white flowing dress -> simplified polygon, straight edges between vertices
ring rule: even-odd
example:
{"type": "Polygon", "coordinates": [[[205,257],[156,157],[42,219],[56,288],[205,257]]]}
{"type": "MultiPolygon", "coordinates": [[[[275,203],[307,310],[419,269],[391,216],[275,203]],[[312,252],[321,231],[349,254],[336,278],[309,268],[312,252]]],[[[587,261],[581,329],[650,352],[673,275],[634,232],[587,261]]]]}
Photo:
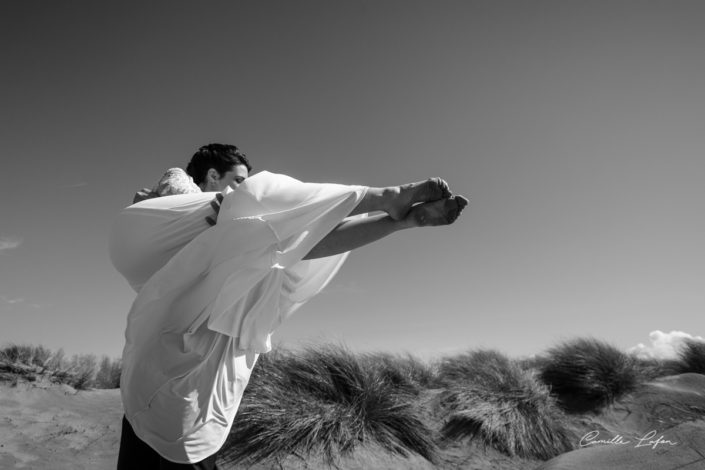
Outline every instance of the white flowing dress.
{"type": "Polygon", "coordinates": [[[126,417],[139,437],[166,459],[179,463],[197,462],[215,453],[226,440],[258,354],[271,350],[271,333],[295,310],[323,289],[344,262],[348,253],[312,260],[303,260],[304,256],[348,215],[364,196],[366,188],[362,186],[304,183],[284,175],[261,172],[245,180],[236,190],[226,189],[216,225],[210,228],[204,219],[213,212],[209,205],[216,193],[194,193],[146,200],[125,208],[115,221],[110,239],[111,260],[138,294],[128,315],[121,381],[121,392],[126,417]]]}

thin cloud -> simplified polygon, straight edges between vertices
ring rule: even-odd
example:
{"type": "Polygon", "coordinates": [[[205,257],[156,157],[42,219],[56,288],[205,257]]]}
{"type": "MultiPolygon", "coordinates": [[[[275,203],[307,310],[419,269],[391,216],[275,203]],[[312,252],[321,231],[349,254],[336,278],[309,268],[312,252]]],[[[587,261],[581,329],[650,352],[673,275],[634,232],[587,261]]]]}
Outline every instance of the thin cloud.
{"type": "Polygon", "coordinates": [[[35,309],[39,309],[43,307],[42,306],[23,297],[11,297],[4,295],[0,295],[0,305],[5,305],[9,307],[14,307],[22,305],[28,307],[35,309]]]}
{"type": "Polygon", "coordinates": [[[22,239],[18,238],[8,237],[0,237],[0,252],[5,250],[9,250],[14,249],[18,247],[22,244],[22,239]]]}
{"type": "Polygon", "coordinates": [[[5,303],[8,304],[12,305],[22,303],[26,300],[25,299],[21,297],[15,298],[9,298],[5,296],[0,296],[0,300],[5,303]]]}
{"type": "Polygon", "coordinates": [[[705,339],[699,336],[695,336],[681,331],[672,331],[668,334],[658,330],[649,333],[650,344],[648,346],[641,343],[629,349],[628,352],[636,357],[646,359],[676,359],[680,350],[687,341],[705,341],[705,339]]]}

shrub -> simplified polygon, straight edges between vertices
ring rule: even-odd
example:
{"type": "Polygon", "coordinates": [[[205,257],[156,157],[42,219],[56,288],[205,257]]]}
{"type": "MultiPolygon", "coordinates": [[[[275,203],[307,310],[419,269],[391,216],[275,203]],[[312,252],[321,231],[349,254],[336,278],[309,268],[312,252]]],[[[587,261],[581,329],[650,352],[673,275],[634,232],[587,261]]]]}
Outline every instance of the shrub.
{"type": "Polygon", "coordinates": [[[678,368],[680,373],[692,373],[705,374],[705,341],[687,340],[679,352],[679,366],[678,368]]]}
{"type": "Polygon", "coordinates": [[[92,354],[73,355],[68,371],[68,379],[67,383],[78,390],[83,390],[93,387],[95,378],[97,365],[96,356],[92,354]]]}
{"type": "Polygon", "coordinates": [[[47,368],[53,371],[60,371],[65,370],[68,366],[63,348],[61,348],[51,355],[47,362],[47,368]]]}
{"type": "Polygon", "coordinates": [[[52,352],[43,346],[17,345],[11,344],[0,350],[0,362],[3,363],[3,369],[10,370],[17,374],[17,378],[21,377],[26,380],[33,381],[37,379],[38,374],[42,374],[46,368],[52,352]]]}
{"type": "Polygon", "coordinates": [[[51,351],[43,346],[40,345],[33,348],[32,355],[30,362],[32,364],[44,368],[47,364],[51,356],[51,351]]]}
{"type": "Polygon", "coordinates": [[[62,383],[70,385],[77,389],[85,389],[93,387],[102,388],[118,388],[121,371],[121,363],[119,359],[112,361],[104,356],[98,369],[95,355],[90,354],[74,355],[70,360],[66,360],[64,350],[60,349],[54,353],[42,346],[16,345],[8,345],[0,350],[0,369],[3,373],[0,380],[10,380],[16,382],[21,379],[27,381],[35,381],[42,378],[47,379],[55,383],[62,383]]]}
{"type": "Polygon", "coordinates": [[[432,432],[414,415],[407,395],[398,391],[374,368],[365,367],[362,361],[343,348],[325,346],[298,353],[275,353],[261,356],[246,391],[231,433],[222,453],[223,461],[235,464],[252,463],[268,459],[277,460],[291,455],[308,456],[319,454],[332,466],[339,458],[349,454],[360,444],[377,444],[387,451],[405,456],[416,453],[431,461],[436,459],[436,448],[431,438],[432,432]]]}
{"type": "Polygon", "coordinates": [[[568,412],[582,412],[596,410],[635,388],[639,381],[639,377],[634,358],[606,343],[592,339],[576,339],[562,344],[549,350],[547,354],[547,361],[540,369],[541,380],[549,386],[552,393],[556,395],[562,407],[568,412]]]}
{"type": "Polygon", "coordinates": [[[21,345],[11,344],[0,350],[0,359],[10,363],[19,363],[31,366],[35,348],[28,345],[21,345]]]}
{"type": "Polygon", "coordinates": [[[99,367],[95,377],[95,388],[108,389],[119,388],[120,383],[121,365],[120,358],[112,361],[106,356],[103,356],[99,367]]]}
{"type": "Polygon", "coordinates": [[[547,387],[537,380],[534,372],[521,369],[521,365],[494,351],[483,350],[443,360],[439,367],[439,377],[449,388],[442,398],[442,405],[449,411],[446,422],[442,430],[444,437],[450,439],[468,437],[481,439],[483,443],[512,456],[547,459],[572,449],[573,435],[567,428],[565,416],[557,406],[547,387]]]}

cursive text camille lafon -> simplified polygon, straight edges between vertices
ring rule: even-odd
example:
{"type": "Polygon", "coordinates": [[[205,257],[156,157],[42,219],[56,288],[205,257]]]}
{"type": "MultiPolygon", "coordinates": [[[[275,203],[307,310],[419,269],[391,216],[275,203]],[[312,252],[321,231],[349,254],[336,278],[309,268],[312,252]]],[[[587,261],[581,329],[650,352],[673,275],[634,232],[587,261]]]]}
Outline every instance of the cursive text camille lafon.
{"type": "Polygon", "coordinates": [[[633,444],[634,448],[647,447],[655,449],[660,445],[676,446],[679,443],[666,439],[661,435],[657,436],[657,432],[653,429],[641,437],[631,440],[626,439],[624,436],[618,434],[608,439],[601,438],[599,431],[592,431],[586,434],[581,438],[579,443],[580,447],[587,447],[593,445],[611,444],[614,445],[628,445],[633,444]]]}

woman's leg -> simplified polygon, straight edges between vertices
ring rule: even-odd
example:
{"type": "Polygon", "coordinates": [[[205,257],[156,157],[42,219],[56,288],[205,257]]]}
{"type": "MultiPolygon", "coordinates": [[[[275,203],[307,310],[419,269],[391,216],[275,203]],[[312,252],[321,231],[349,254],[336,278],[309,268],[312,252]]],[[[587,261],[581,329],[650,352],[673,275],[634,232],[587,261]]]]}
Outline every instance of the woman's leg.
{"type": "Polygon", "coordinates": [[[350,215],[354,215],[378,211],[386,212],[393,220],[402,221],[413,205],[417,203],[422,203],[451,197],[448,184],[440,178],[432,178],[427,180],[398,186],[379,188],[370,187],[363,198],[350,215]]]}
{"type": "Polygon", "coordinates": [[[452,224],[457,218],[468,203],[467,199],[462,196],[455,196],[438,200],[415,205],[409,210],[404,218],[400,220],[395,220],[389,215],[377,215],[364,218],[346,219],[318,243],[303,259],[310,259],[321,258],[347,252],[373,242],[399,230],[416,227],[446,225],[452,224]]]}

